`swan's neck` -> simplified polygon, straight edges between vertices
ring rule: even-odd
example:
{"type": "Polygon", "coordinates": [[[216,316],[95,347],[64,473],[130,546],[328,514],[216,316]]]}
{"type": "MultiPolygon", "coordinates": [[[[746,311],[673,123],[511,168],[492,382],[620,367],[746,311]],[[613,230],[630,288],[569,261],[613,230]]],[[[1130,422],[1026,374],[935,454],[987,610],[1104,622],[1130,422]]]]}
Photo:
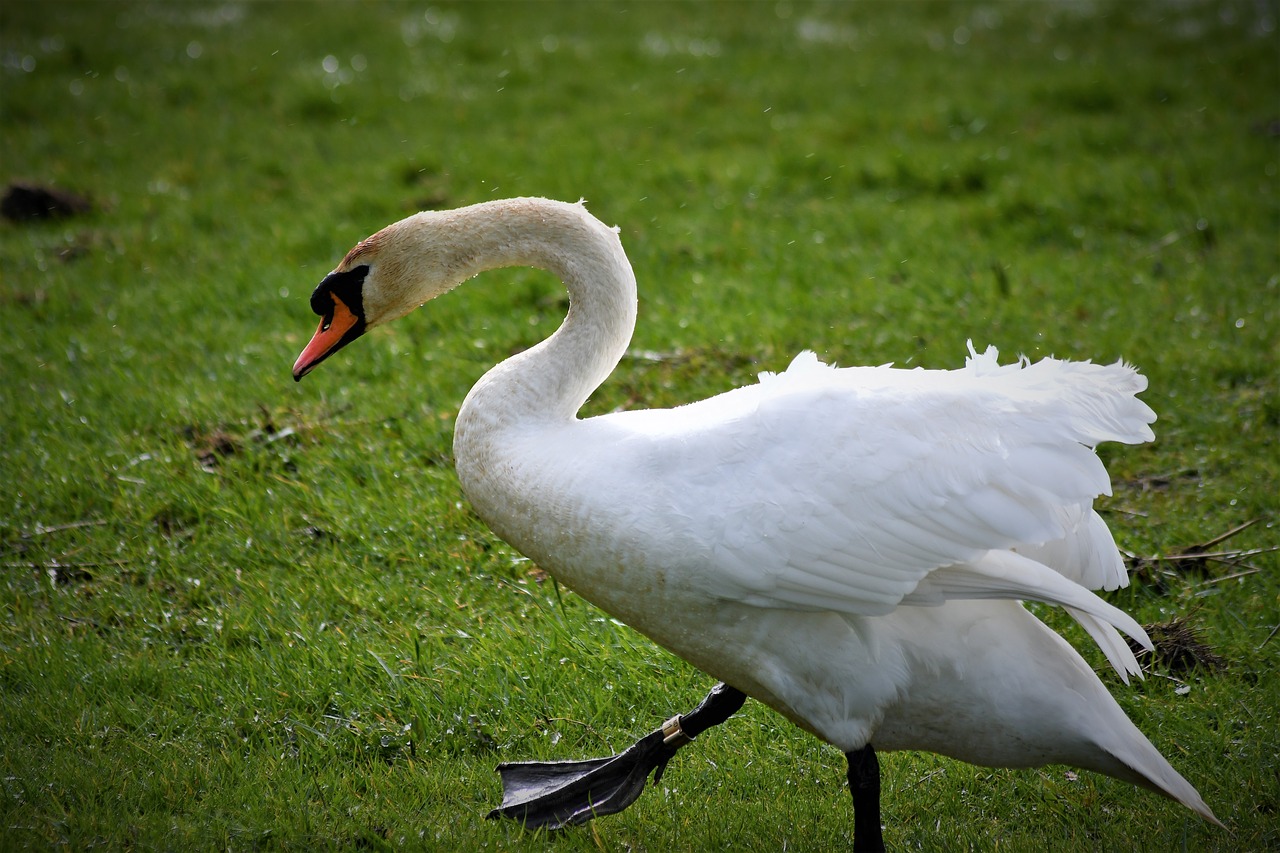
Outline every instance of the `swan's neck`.
{"type": "Polygon", "coordinates": [[[636,281],[617,234],[588,213],[583,206],[537,199],[520,199],[476,205],[458,212],[470,275],[505,266],[540,267],[558,276],[569,290],[570,308],[565,321],[550,338],[494,367],[474,386],[460,410],[455,431],[455,450],[463,450],[468,442],[510,427],[572,421],[585,401],[614,369],[629,343],[636,317],[636,281]]]}

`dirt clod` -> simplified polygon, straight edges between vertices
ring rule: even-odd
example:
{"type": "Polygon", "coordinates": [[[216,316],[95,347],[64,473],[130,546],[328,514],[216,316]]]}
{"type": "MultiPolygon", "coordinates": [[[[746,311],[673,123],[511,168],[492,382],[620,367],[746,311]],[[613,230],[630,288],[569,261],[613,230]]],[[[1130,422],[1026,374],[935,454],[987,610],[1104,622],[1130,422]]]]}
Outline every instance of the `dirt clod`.
{"type": "Polygon", "coordinates": [[[14,182],[9,184],[0,203],[0,216],[15,222],[62,218],[87,213],[92,210],[92,203],[86,198],[64,190],[26,182],[14,182]]]}

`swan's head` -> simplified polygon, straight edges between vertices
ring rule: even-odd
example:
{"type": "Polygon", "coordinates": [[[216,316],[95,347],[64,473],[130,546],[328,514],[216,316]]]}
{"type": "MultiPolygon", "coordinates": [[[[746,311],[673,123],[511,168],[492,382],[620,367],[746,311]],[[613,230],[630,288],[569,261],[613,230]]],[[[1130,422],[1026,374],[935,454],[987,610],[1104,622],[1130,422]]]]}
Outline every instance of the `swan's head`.
{"type": "Polygon", "coordinates": [[[448,237],[451,228],[439,214],[421,213],[387,227],[357,244],[336,268],[322,280],[310,297],[311,309],[322,318],[317,330],[296,361],[293,370],[294,380],[299,380],[325,359],[372,328],[403,316],[430,299],[450,289],[463,279],[462,262],[448,237]]]}

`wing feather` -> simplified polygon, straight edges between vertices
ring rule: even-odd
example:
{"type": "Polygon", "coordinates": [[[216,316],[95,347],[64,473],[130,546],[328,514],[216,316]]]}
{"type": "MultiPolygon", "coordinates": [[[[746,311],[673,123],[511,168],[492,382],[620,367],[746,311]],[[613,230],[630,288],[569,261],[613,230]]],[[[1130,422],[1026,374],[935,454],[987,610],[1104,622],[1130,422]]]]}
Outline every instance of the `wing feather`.
{"type": "MultiPolygon", "coordinates": [[[[1018,597],[1045,599],[1052,591],[1036,584],[1047,576],[1029,569],[1041,557],[1065,584],[1112,588],[1124,582],[1124,572],[1104,523],[1091,511],[1092,498],[1109,491],[1109,478],[1091,446],[1101,441],[1148,441],[1153,413],[1135,396],[1147,383],[1132,367],[1054,360],[999,365],[993,347],[955,371],[900,370],[888,367],[835,369],[821,364],[811,353],[802,354],[784,374],[762,376],[761,383],[682,408],[627,419],[653,435],[681,434],[680,453],[650,461],[655,475],[669,474],[670,517],[687,519],[687,542],[715,529],[720,533],[696,582],[711,595],[767,607],[827,609],[854,615],[881,615],[904,603],[936,603],[947,598],[1007,592],[1013,587],[978,573],[961,585],[938,571],[1016,549],[1028,578],[1017,587],[1018,597]]],[[[1103,616],[1065,600],[1089,618],[1113,625],[1113,612],[1103,616]]],[[[1108,655],[1123,673],[1127,664],[1112,642],[1108,655]]]]}

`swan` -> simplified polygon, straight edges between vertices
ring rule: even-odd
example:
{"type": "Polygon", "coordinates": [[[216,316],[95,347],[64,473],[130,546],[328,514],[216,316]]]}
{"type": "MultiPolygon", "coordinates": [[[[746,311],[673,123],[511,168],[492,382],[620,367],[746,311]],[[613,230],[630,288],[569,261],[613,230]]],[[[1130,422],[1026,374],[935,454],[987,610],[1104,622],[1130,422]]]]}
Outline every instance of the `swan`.
{"type": "Polygon", "coordinates": [[[877,751],[926,750],[984,766],[1029,767],[1060,762],[1150,788],[1219,823],[1198,793],[1136,728],[1077,651],[1020,604],[1026,598],[1063,607],[1083,626],[1125,683],[1142,671],[1122,633],[1152,647],[1139,623],[1092,592],[1127,585],[1126,570],[1108,528],[1091,504],[1111,483],[1093,448],[1099,443],[1152,441],[1153,411],[1137,397],[1147,382],[1132,366],[1046,359],[999,364],[997,349],[970,350],[964,366],[953,370],[826,366],[810,351],[756,383],[677,408],[618,412],[580,420],[578,410],[615,367],[629,344],[637,313],[636,281],[617,232],[589,214],[584,204],[521,197],[411,215],[359,242],[315,289],[309,304],[321,323],[292,368],[296,380],[371,328],[393,321],[488,269],[510,266],[540,267],[560,277],[571,296],[567,317],[551,337],[493,367],[470,389],[456,419],[453,453],[461,487],[481,518],[502,538],[585,598],[721,682],[694,713],[676,716],[620,756],[582,762],[504,764],[504,815],[555,828],[623,808],[638,796],[646,775],[697,734],[725,720],[750,696],[845,753],[853,798],[855,849],[882,849],[877,751]]]}

